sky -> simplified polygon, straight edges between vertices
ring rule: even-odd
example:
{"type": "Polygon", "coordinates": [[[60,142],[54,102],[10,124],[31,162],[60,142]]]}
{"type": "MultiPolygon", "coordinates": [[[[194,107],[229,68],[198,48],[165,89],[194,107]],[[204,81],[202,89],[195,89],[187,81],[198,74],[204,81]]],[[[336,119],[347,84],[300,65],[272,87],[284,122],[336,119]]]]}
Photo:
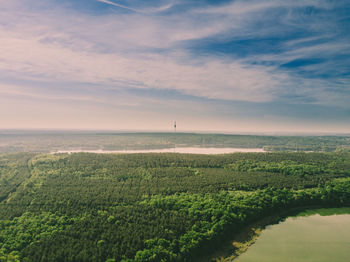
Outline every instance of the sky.
{"type": "Polygon", "coordinates": [[[311,132],[350,133],[350,1],[294,0],[200,0],[0,0],[0,129],[71,129],[173,131],[173,121],[177,121],[177,131],[240,133],[249,132],[311,132]]]}

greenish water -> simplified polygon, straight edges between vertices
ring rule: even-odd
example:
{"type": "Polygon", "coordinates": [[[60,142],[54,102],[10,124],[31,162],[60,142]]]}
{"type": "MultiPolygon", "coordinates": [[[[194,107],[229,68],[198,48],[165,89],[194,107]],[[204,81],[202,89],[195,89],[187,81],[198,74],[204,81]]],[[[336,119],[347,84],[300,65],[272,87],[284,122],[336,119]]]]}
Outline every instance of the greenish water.
{"type": "Polygon", "coordinates": [[[268,226],[261,234],[257,241],[245,253],[238,257],[235,261],[240,262],[328,262],[350,262],[350,208],[331,208],[329,209],[319,209],[309,210],[302,212],[295,216],[287,218],[286,220],[275,225],[268,226]]]}

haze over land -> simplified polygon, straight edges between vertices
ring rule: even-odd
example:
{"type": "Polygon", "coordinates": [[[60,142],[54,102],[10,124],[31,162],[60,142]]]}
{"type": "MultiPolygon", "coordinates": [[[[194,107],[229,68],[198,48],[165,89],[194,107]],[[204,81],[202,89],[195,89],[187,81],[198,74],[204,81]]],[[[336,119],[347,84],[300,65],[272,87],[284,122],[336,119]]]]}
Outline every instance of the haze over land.
{"type": "Polygon", "coordinates": [[[350,127],[350,71],[350,1],[288,1],[276,0],[258,1],[132,0],[125,1],[89,0],[38,0],[34,1],[16,0],[10,1],[0,0],[1,7],[0,14],[0,129],[21,128],[130,130],[153,130],[172,131],[173,120],[177,120],[179,131],[244,132],[316,132],[349,133],[350,127]]]}
{"type": "Polygon", "coordinates": [[[138,133],[91,132],[55,131],[22,131],[0,130],[0,153],[19,152],[43,152],[47,153],[64,152],[84,152],[107,153],[118,152],[131,153],[152,151],[150,152],[195,153],[212,153],[247,152],[252,151],[256,152],[269,151],[331,152],[334,151],[338,152],[350,150],[350,136],[268,136],[213,134],[185,133],[150,133],[152,132],[138,133]]]}

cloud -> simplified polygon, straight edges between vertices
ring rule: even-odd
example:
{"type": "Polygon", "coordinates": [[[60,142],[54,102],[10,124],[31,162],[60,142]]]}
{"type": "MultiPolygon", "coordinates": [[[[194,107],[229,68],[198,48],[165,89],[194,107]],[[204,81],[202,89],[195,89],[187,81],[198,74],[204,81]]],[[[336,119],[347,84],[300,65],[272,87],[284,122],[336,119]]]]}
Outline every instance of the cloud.
{"type": "Polygon", "coordinates": [[[315,6],[325,8],[329,8],[332,6],[325,1],[312,0],[296,1],[274,0],[261,1],[259,0],[246,1],[242,0],[238,0],[234,1],[230,1],[228,4],[223,4],[219,6],[199,8],[195,10],[196,13],[200,13],[220,15],[240,15],[245,16],[250,13],[262,12],[263,10],[270,9],[287,8],[306,7],[315,6]]]}
{"type": "Polygon", "coordinates": [[[204,97],[235,100],[256,101],[267,101],[271,99],[270,95],[266,89],[266,84],[270,90],[275,86],[273,78],[265,71],[258,68],[245,68],[237,63],[223,63],[216,61],[203,61],[200,65],[192,64],[180,64],[173,60],[159,55],[150,55],[146,57],[130,57],[112,54],[100,54],[74,51],[63,47],[58,47],[54,44],[43,44],[33,39],[0,39],[2,43],[2,49],[7,55],[3,56],[0,65],[0,70],[6,70],[18,73],[28,77],[56,81],[64,80],[74,82],[96,83],[137,88],[175,89],[187,94],[204,97]],[[31,52],[26,52],[26,48],[30,48],[31,52]]]}
{"type": "Polygon", "coordinates": [[[110,5],[120,8],[125,9],[138,13],[145,14],[149,14],[166,11],[167,10],[174,6],[173,1],[172,1],[169,3],[162,6],[158,7],[139,9],[134,8],[124,5],[118,3],[114,1],[104,0],[96,0],[96,1],[110,5]]]}
{"type": "MultiPolygon", "coordinates": [[[[125,22],[115,21],[117,17],[111,16],[96,19],[91,23],[90,18],[83,15],[76,17],[66,13],[65,21],[57,23],[57,17],[63,16],[62,10],[48,17],[42,16],[35,17],[31,15],[22,17],[15,27],[7,28],[3,26],[0,30],[0,38],[3,52],[1,56],[0,69],[22,74],[22,76],[53,81],[59,81],[63,79],[67,81],[93,83],[121,86],[125,88],[148,88],[176,90],[189,95],[214,99],[222,99],[252,101],[268,101],[272,99],[271,91],[277,86],[276,76],[271,76],[267,70],[258,66],[245,66],[236,61],[223,61],[219,59],[196,58],[191,61],[192,57],[184,51],[176,51],[161,53],[147,53],[147,48],[140,46],[139,42],[150,47],[157,48],[160,40],[152,39],[153,34],[157,38],[159,34],[166,30],[159,25],[154,25],[155,21],[136,16],[127,17],[125,22]],[[79,24],[89,28],[88,33],[82,33],[83,28],[79,24]],[[123,31],[127,25],[131,32],[123,31]],[[107,35],[112,37],[105,40],[107,35]],[[63,27],[65,31],[59,31],[63,27]],[[139,51],[130,52],[134,49],[139,51]],[[144,26],[140,28],[141,22],[144,26]]],[[[186,36],[179,37],[179,33],[187,34],[180,31],[172,38],[184,40],[186,36]]],[[[171,45],[178,40],[167,39],[165,42],[171,45]]]]}
{"type": "Polygon", "coordinates": [[[106,0],[98,0],[96,1],[111,5],[117,7],[129,10],[136,12],[144,13],[140,10],[134,9],[135,8],[128,7],[124,5],[118,4],[118,3],[106,0]]]}

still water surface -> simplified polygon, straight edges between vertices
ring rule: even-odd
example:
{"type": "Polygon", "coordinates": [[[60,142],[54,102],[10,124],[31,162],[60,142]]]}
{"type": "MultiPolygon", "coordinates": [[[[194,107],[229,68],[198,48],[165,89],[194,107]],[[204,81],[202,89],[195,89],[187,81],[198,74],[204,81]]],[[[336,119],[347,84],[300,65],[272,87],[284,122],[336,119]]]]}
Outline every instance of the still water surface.
{"type": "Polygon", "coordinates": [[[268,226],[261,234],[257,241],[243,254],[234,261],[237,262],[333,262],[350,262],[350,208],[333,208],[331,209],[319,209],[309,210],[301,213],[296,216],[287,218],[286,220],[275,225],[268,226]]]}
{"type": "Polygon", "coordinates": [[[221,154],[241,152],[265,152],[263,148],[224,148],[204,147],[178,147],[174,148],[157,149],[145,150],[105,150],[99,149],[101,150],[85,150],[81,149],[77,150],[60,150],[52,153],[76,153],[80,152],[99,153],[178,153],[201,154],[221,154]]]}

